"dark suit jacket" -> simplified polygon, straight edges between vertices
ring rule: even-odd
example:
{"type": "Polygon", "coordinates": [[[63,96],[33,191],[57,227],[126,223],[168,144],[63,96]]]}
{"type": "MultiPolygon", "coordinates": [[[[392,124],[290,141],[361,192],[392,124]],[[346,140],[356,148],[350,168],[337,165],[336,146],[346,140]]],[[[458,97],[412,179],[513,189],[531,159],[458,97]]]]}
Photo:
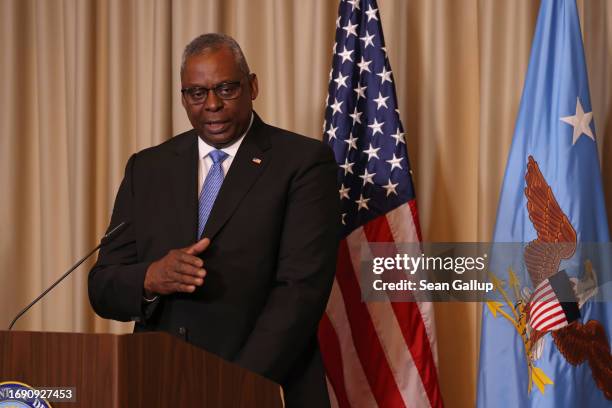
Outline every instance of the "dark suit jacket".
{"type": "Polygon", "coordinates": [[[116,198],[110,227],[128,220],[129,226],[100,251],[98,261],[89,274],[89,295],[92,306],[100,316],[121,321],[136,320],[135,331],[161,330],[180,335],[196,345],[267,377],[283,385],[288,406],[324,407],[329,404],[316,336],[317,325],[324,311],[334,276],[339,220],[339,204],[336,181],[337,169],[331,150],[322,143],[264,124],[256,115],[252,126],[242,143],[224,181],[204,231],[204,236],[211,238],[211,245],[202,255],[207,273],[203,286],[191,294],[175,294],[161,297],[153,304],[145,307],[142,303],[144,275],[150,263],[166,255],[169,250],[188,246],[197,241],[198,136],[194,130],[179,135],[164,143],[133,155],[127,163],[125,175],[116,198]],[[253,162],[253,158],[262,159],[260,164],[253,162]]]}

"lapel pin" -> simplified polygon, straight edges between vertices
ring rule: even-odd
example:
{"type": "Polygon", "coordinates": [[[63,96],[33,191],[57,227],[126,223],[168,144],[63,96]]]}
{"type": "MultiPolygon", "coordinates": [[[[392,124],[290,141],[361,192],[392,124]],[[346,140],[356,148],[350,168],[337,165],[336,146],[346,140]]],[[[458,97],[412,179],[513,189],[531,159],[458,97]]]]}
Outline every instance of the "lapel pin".
{"type": "Polygon", "coordinates": [[[252,160],[252,162],[258,165],[260,165],[262,161],[261,159],[254,157],[252,160]]]}

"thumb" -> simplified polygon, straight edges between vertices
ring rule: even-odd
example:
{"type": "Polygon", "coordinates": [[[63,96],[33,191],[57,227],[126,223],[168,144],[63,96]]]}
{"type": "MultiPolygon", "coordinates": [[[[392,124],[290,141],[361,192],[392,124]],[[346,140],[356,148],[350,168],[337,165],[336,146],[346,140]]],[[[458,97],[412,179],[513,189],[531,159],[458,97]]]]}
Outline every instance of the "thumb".
{"type": "Polygon", "coordinates": [[[204,238],[202,239],[191,246],[187,248],[186,252],[191,255],[197,255],[201,253],[207,249],[210,243],[210,239],[208,238],[204,238]]]}

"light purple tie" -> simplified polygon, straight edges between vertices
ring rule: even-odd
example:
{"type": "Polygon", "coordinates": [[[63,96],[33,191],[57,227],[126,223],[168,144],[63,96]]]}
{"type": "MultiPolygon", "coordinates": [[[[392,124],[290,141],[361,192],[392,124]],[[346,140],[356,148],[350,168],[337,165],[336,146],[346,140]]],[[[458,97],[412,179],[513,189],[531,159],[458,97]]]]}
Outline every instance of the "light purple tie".
{"type": "Polygon", "coordinates": [[[206,177],[199,199],[198,239],[202,238],[203,231],[215,201],[224,179],[224,174],[222,166],[222,162],[228,157],[228,154],[220,150],[212,150],[209,155],[213,162],[213,163],[206,177]]]}

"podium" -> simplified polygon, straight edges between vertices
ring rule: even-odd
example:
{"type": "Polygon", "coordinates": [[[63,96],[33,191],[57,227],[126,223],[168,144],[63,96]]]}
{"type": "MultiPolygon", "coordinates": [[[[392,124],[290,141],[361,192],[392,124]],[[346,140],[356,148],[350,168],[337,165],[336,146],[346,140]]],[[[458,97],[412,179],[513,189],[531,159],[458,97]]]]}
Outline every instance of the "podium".
{"type": "Polygon", "coordinates": [[[280,389],[278,384],[165,333],[159,332],[138,333],[122,335],[100,334],[0,331],[0,382],[19,381],[35,388],[50,387],[75,387],[76,402],[50,402],[53,407],[224,407],[231,408],[261,407],[282,408],[280,389]]]}

